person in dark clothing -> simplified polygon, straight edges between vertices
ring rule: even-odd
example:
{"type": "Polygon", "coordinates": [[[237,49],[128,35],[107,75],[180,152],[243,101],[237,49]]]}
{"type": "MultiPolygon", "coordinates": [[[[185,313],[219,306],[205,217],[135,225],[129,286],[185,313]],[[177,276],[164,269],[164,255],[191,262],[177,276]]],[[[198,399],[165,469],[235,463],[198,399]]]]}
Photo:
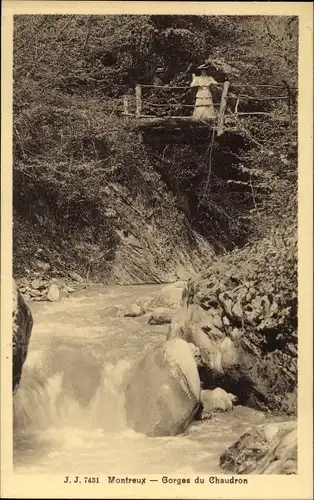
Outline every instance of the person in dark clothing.
{"type": "Polygon", "coordinates": [[[164,69],[162,68],[157,68],[156,72],[155,73],[153,82],[154,86],[163,86],[164,84],[162,79],[164,74],[164,69]]]}
{"type": "MultiPolygon", "coordinates": [[[[152,91],[150,97],[150,102],[153,106],[150,111],[153,115],[158,116],[164,116],[164,109],[158,106],[164,104],[164,100],[163,89],[156,90],[158,89],[152,91]]],[[[153,87],[165,87],[163,80],[164,74],[164,68],[159,67],[155,71],[153,79],[153,87]]]]}

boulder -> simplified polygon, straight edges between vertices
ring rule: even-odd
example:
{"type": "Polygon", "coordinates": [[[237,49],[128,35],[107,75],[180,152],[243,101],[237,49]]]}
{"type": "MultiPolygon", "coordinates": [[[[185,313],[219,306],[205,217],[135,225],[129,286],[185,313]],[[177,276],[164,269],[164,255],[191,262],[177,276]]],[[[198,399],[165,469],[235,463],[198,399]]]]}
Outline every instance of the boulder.
{"type": "Polygon", "coordinates": [[[69,277],[70,277],[74,280],[81,283],[85,282],[84,278],[81,275],[74,271],[70,271],[72,272],[69,272],[69,277]]]}
{"type": "Polygon", "coordinates": [[[171,309],[167,308],[156,308],[153,313],[149,316],[148,323],[152,325],[155,325],[170,324],[172,320],[172,315],[173,311],[171,309]]]}
{"type": "Polygon", "coordinates": [[[220,457],[220,466],[226,471],[238,474],[297,474],[297,424],[294,420],[289,422],[273,423],[259,426],[243,434],[238,441],[227,449],[220,457]]]}
{"type": "Polygon", "coordinates": [[[146,313],[145,312],[145,311],[141,305],[134,303],[136,304],[132,304],[132,306],[125,312],[124,316],[127,317],[136,317],[141,316],[146,313]]]}
{"type": "Polygon", "coordinates": [[[156,297],[153,298],[149,305],[153,309],[161,307],[164,308],[175,308],[179,307],[181,303],[182,295],[184,289],[187,283],[183,281],[178,281],[163,288],[156,297]]]}
{"type": "Polygon", "coordinates": [[[38,290],[41,286],[41,281],[38,279],[34,279],[31,284],[31,285],[33,289],[38,290]]]}
{"type": "Polygon", "coordinates": [[[15,394],[19,385],[22,373],[23,365],[26,359],[33,325],[33,318],[30,310],[18,289],[14,280],[13,282],[13,301],[12,324],[12,347],[13,351],[12,355],[13,369],[13,394],[15,394]]]}
{"type": "Polygon", "coordinates": [[[233,406],[233,402],[235,402],[237,398],[233,394],[229,393],[219,387],[213,390],[201,390],[201,398],[205,412],[211,413],[209,412],[219,411],[223,412],[232,410],[233,406]]]}
{"type": "Polygon", "coordinates": [[[183,339],[174,339],[165,342],[148,352],[140,362],[131,372],[125,394],[125,402],[127,421],[128,425],[136,431],[151,436],[166,436],[175,435],[183,433],[196,416],[201,406],[200,399],[200,382],[198,372],[192,352],[188,344],[183,339]]]}
{"type": "Polygon", "coordinates": [[[47,300],[53,302],[57,302],[60,300],[61,296],[59,287],[55,284],[52,284],[49,288],[47,295],[47,300]]]}

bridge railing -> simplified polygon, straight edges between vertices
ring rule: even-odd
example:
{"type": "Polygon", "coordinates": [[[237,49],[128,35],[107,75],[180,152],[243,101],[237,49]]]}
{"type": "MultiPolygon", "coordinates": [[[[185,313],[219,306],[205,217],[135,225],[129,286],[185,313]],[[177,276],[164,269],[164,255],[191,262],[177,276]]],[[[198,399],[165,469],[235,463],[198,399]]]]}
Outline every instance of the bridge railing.
{"type": "MultiPolygon", "coordinates": [[[[141,118],[159,116],[163,116],[184,117],[192,115],[195,103],[195,99],[196,89],[186,86],[164,86],[142,85],[137,85],[135,89],[136,109],[136,117],[141,118]]],[[[212,92],[214,100],[214,107],[219,110],[220,104],[220,97],[216,89],[212,92]]],[[[224,86],[219,83],[219,87],[221,88],[224,86]]]]}
{"type": "MultiPolygon", "coordinates": [[[[216,116],[213,121],[218,129],[218,133],[222,133],[226,117],[240,117],[259,115],[272,115],[275,101],[282,104],[276,107],[282,109],[284,114],[291,117],[296,110],[296,89],[269,85],[258,85],[254,87],[259,88],[259,96],[252,95],[251,85],[243,85],[231,84],[228,80],[223,83],[219,83],[210,89],[213,97],[213,103],[216,116]],[[270,93],[271,88],[273,95],[266,95],[270,93]]],[[[124,98],[124,115],[135,115],[138,119],[163,117],[174,118],[186,118],[192,116],[195,104],[196,96],[196,88],[185,86],[162,86],[144,85],[138,84],[135,88],[135,95],[131,112],[129,96],[124,98]]]]}

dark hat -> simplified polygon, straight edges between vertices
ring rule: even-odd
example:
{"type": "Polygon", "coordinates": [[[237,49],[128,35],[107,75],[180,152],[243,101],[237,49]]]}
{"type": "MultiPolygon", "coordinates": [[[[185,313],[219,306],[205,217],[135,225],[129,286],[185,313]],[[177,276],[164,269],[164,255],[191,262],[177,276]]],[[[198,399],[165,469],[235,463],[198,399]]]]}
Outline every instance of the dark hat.
{"type": "Polygon", "coordinates": [[[156,73],[163,73],[164,72],[164,68],[160,67],[156,69],[156,73]]]}

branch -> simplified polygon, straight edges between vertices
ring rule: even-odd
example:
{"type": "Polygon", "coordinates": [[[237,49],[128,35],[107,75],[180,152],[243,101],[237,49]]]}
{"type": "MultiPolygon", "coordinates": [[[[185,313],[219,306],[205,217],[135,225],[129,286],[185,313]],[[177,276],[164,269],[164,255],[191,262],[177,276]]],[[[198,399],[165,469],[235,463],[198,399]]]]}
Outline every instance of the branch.
{"type": "Polygon", "coordinates": [[[82,48],[81,53],[83,53],[87,45],[89,38],[91,30],[92,23],[91,22],[91,17],[90,15],[86,24],[87,28],[87,32],[85,40],[82,48]]]}
{"type": "Polygon", "coordinates": [[[256,210],[257,215],[259,216],[260,214],[257,207],[254,191],[252,182],[252,178],[250,174],[250,176],[249,181],[251,189],[253,202],[254,204],[254,206],[256,210]]]}
{"type": "Polygon", "coordinates": [[[59,38],[61,34],[70,23],[75,16],[76,15],[71,15],[59,32],[56,37],[52,42],[51,45],[53,46],[59,38]]]}
{"type": "Polygon", "coordinates": [[[286,50],[278,40],[274,34],[272,33],[268,23],[265,17],[264,16],[263,20],[267,30],[268,34],[270,38],[277,46],[283,53],[284,54],[280,54],[282,53],[276,54],[280,57],[290,66],[293,62],[286,54],[286,50]]]}
{"type": "Polygon", "coordinates": [[[268,23],[265,17],[264,16],[263,20],[266,27],[266,29],[271,40],[273,40],[280,49],[282,49],[282,47],[273,33],[272,33],[268,23]]]}
{"type": "Polygon", "coordinates": [[[38,24],[34,29],[31,35],[31,36],[18,46],[17,45],[16,50],[18,50],[20,49],[26,44],[30,41],[31,41],[33,37],[37,32],[42,25],[48,20],[48,16],[44,16],[44,19],[39,23],[38,24]]]}
{"type": "Polygon", "coordinates": [[[203,201],[207,193],[209,187],[210,181],[211,172],[212,160],[212,155],[214,142],[215,134],[215,129],[213,129],[211,138],[210,147],[209,159],[208,172],[205,188],[202,196],[198,204],[198,208],[199,208],[203,201]]]}

